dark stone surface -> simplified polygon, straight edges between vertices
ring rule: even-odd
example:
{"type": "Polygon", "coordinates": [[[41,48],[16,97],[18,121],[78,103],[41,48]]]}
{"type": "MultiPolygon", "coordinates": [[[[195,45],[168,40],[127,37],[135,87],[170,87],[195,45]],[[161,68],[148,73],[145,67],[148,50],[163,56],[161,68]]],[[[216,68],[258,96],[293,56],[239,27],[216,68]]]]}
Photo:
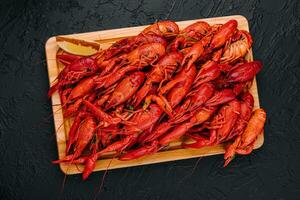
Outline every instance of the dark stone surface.
{"type": "Polygon", "coordinates": [[[234,0],[222,1],[218,0],[194,1],[190,0],[174,1],[131,1],[111,0],[65,1],[58,0],[46,1],[30,0],[28,1],[1,1],[0,6],[0,151],[0,199],[92,199],[99,187],[103,172],[94,173],[87,181],[83,182],[80,175],[68,176],[62,194],[60,190],[64,176],[58,167],[51,164],[51,160],[56,159],[57,155],[53,121],[51,115],[50,102],[46,96],[49,85],[46,67],[44,46],[47,39],[52,35],[74,33],[148,24],[161,19],[184,20],[238,14],[246,16],[249,20],[252,34],[254,38],[254,56],[265,64],[263,71],[258,75],[258,83],[261,105],[268,113],[264,146],[247,157],[237,157],[227,169],[222,168],[222,155],[202,158],[192,174],[197,159],[193,159],[110,171],[105,179],[104,190],[97,199],[296,199],[300,199],[300,105],[300,1],[248,0],[234,0]]]}

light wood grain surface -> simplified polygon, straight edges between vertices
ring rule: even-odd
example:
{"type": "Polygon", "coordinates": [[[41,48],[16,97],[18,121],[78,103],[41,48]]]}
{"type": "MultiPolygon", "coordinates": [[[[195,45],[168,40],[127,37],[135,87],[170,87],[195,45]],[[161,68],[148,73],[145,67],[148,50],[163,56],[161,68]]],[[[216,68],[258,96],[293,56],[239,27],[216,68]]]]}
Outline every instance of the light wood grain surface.
{"type": "MultiPolygon", "coordinates": [[[[121,161],[108,157],[98,160],[94,171],[127,167],[143,165],[184,159],[215,155],[224,153],[224,144],[198,149],[184,149],[180,148],[181,141],[178,141],[170,144],[171,148],[142,158],[130,161],[121,161]]],[[[101,44],[101,48],[104,49],[108,47],[116,41],[125,37],[137,35],[147,26],[140,26],[138,27],[133,27],[100,31],[86,33],[72,34],[67,36],[73,36],[82,39],[96,40],[101,44]]],[[[65,155],[66,141],[68,137],[68,134],[72,120],[64,120],[62,111],[60,99],[57,91],[52,97],[52,107],[54,119],[58,152],[58,159],[63,158],[65,155]]],[[[56,55],[59,50],[59,48],[56,43],[55,37],[51,37],[46,43],[45,45],[50,85],[53,83],[63,66],[56,61],[56,55]]],[[[234,19],[238,21],[238,29],[250,31],[247,19],[245,17],[238,15],[234,16],[230,16],[214,18],[200,19],[177,22],[180,28],[181,29],[197,21],[202,20],[207,22],[210,24],[225,24],[229,19],[234,19]]],[[[66,174],[72,174],[81,173],[83,169],[83,165],[64,164],[60,164],[61,170],[66,174]]],[[[250,91],[254,97],[254,108],[259,108],[259,101],[256,80],[254,81],[250,91]]],[[[264,141],[264,135],[260,134],[255,144],[255,149],[256,149],[262,146],[264,141]]],[[[252,51],[248,51],[247,60],[252,61],[253,59],[252,51]]]]}

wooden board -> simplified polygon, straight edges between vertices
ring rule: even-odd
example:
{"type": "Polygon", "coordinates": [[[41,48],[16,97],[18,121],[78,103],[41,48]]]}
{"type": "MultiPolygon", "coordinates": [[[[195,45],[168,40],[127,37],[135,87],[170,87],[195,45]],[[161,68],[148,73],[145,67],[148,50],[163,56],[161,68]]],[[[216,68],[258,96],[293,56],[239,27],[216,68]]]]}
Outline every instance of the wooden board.
{"type": "MultiPolygon", "coordinates": [[[[103,159],[98,160],[94,171],[127,167],[151,164],[169,161],[192,158],[220,154],[224,154],[224,144],[198,149],[182,149],[180,146],[181,142],[179,141],[171,144],[169,149],[138,159],[130,161],[121,161],[107,157],[103,159]]],[[[117,40],[130,36],[138,35],[146,26],[140,26],[138,27],[133,27],[84,33],[68,35],[84,39],[95,40],[101,43],[101,47],[104,49],[108,47],[117,40]]],[[[56,132],[56,137],[58,149],[58,154],[59,160],[65,156],[66,141],[71,123],[68,119],[64,121],[62,112],[60,99],[57,91],[52,97],[52,107],[54,115],[54,120],[56,132]]],[[[54,81],[58,74],[62,70],[62,66],[56,60],[56,55],[59,49],[56,43],[55,37],[51,37],[45,44],[48,70],[50,85],[54,81]]],[[[238,15],[234,16],[230,16],[214,18],[190,20],[178,22],[177,23],[181,29],[197,21],[202,20],[207,22],[210,24],[225,24],[229,19],[234,19],[238,21],[238,29],[250,31],[247,19],[245,17],[238,15]]],[[[83,165],[64,164],[60,164],[61,170],[66,174],[73,174],[80,173],[83,169],[83,165]]],[[[254,104],[254,108],[259,108],[259,101],[256,80],[254,81],[250,91],[254,97],[255,102],[254,104]]],[[[264,137],[261,133],[255,144],[255,149],[261,147],[264,141],[264,137]]],[[[252,61],[253,59],[252,51],[248,51],[247,60],[252,61]]]]}

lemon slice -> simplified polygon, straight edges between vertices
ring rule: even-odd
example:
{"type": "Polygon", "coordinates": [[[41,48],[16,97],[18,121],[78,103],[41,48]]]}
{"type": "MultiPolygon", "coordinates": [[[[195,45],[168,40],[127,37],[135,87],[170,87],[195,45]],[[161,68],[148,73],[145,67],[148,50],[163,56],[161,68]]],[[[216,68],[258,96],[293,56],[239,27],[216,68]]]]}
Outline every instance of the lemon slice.
{"type": "Polygon", "coordinates": [[[71,54],[84,56],[88,56],[92,55],[96,53],[100,50],[100,44],[94,41],[89,40],[85,40],[72,37],[58,36],[57,35],[56,39],[58,46],[65,51],[71,54]]]}

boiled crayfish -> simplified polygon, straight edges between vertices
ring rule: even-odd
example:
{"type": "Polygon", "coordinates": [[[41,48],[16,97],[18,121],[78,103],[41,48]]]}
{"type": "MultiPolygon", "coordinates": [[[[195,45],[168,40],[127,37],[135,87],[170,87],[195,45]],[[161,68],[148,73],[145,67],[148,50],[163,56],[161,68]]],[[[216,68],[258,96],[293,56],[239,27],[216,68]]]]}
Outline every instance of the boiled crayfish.
{"type": "Polygon", "coordinates": [[[112,153],[122,161],[126,161],[139,158],[165,149],[173,142],[185,138],[191,139],[182,143],[182,148],[199,148],[223,143],[227,144],[224,166],[227,166],[236,154],[245,155],[251,153],[258,135],[262,133],[266,118],[266,112],[262,109],[257,109],[253,112],[254,98],[248,91],[253,79],[263,66],[260,61],[247,62],[245,58],[252,46],[252,38],[249,32],[238,29],[238,24],[236,20],[231,20],[224,24],[211,25],[203,21],[199,21],[180,30],[177,24],[172,21],[160,21],[145,28],[140,34],[117,41],[108,48],[91,56],[84,57],[64,52],[56,57],[65,67],[59,74],[55,82],[51,87],[48,93],[50,97],[57,91],[61,99],[64,117],[69,118],[74,117],[73,123],[69,132],[66,147],[66,156],[52,163],[84,164],[83,179],[87,178],[96,166],[96,162],[108,153],[112,153]]]}

